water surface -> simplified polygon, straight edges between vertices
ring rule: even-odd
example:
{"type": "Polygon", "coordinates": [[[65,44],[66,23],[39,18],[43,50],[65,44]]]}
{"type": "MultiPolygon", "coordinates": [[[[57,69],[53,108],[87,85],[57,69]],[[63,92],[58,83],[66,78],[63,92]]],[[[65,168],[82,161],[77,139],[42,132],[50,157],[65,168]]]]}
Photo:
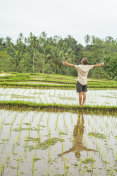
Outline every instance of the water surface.
{"type": "MultiPolygon", "coordinates": [[[[4,100],[8,101],[10,100],[14,101],[16,100],[32,102],[41,103],[47,103],[51,104],[55,103],[58,104],[75,105],[79,104],[78,93],[77,94],[75,90],[67,90],[45,89],[32,89],[14,88],[0,88],[0,100],[4,100]]],[[[87,94],[86,103],[84,104],[89,105],[98,105],[113,106],[117,106],[117,90],[88,90],[87,94]]]]}
{"type": "Polygon", "coordinates": [[[30,176],[35,175],[48,175],[48,174],[52,176],[57,175],[75,175],[73,176],[82,175],[97,175],[103,176],[112,174],[117,176],[117,118],[113,116],[101,115],[92,115],[80,113],[80,114],[64,112],[63,113],[47,112],[42,112],[30,111],[20,112],[16,111],[0,110],[0,167],[4,167],[2,175],[6,176],[21,175],[26,175],[30,176]]]}

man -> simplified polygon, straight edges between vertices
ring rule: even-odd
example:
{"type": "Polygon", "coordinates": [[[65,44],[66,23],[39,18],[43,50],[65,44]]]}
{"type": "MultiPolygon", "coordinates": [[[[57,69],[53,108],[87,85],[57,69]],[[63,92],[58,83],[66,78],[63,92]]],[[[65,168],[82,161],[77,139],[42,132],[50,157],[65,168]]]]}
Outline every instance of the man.
{"type": "Polygon", "coordinates": [[[66,62],[62,62],[63,64],[74,68],[78,71],[77,87],[77,91],[79,94],[79,105],[82,106],[84,105],[86,99],[87,85],[87,78],[89,70],[93,68],[102,66],[105,64],[103,63],[102,63],[94,65],[88,65],[87,66],[88,62],[86,58],[84,58],[81,60],[81,64],[79,65],[74,65],[66,62]]]}
{"type": "Polygon", "coordinates": [[[95,152],[97,150],[91,149],[90,149],[84,146],[83,140],[84,130],[84,120],[83,113],[79,113],[78,120],[77,118],[77,123],[74,127],[73,134],[73,146],[67,150],[60,154],[58,154],[59,157],[64,156],[62,155],[67,154],[71,152],[75,152],[75,156],[79,159],[81,155],[80,152],[85,151],[91,151],[95,152]]]}

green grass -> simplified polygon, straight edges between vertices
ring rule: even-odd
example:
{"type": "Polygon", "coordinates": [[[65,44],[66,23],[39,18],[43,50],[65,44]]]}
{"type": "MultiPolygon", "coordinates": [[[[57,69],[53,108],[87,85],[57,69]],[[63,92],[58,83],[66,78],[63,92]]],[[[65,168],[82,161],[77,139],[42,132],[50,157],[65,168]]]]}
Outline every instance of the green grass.
{"type": "Polygon", "coordinates": [[[0,86],[3,87],[22,87],[31,88],[29,87],[36,88],[43,88],[47,89],[45,88],[49,89],[52,88],[63,89],[61,88],[66,89],[70,89],[75,88],[75,85],[69,85],[63,84],[65,85],[61,84],[63,85],[53,84],[43,84],[41,83],[37,84],[29,83],[23,82],[25,83],[15,82],[0,82],[0,86]]]}
{"type": "MultiPolygon", "coordinates": [[[[50,75],[46,74],[42,74],[40,73],[36,74],[36,73],[32,75],[25,73],[16,73],[18,74],[14,74],[5,76],[0,76],[0,86],[5,87],[29,87],[40,88],[40,87],[49,89],[49,88],[68,89],[74,89],[76,86],[77,77],[61,75],[53,74],[50,75]],[[50,84],[47,84],[48,82],[50,84]],[[44,84],[45,82],[46,84],[44,84]],[[59,86],[58,84],[59,82],[59,86]],[[28,83],[29,82],[31,83],[28,83]]],[[[88,82],[88,88],[117,88],[117,81],[101,79],[90,79],[89,77],[88,82]]]]}
{"type": "MultiPolygon", "coordinates": [[[[48,84],[40,83],[36,84],[32,82],[33,83],[19,82],[0,82],[0,87],[22,87],[31,88],[29,87],[36,88],[40,88],[49,89],[53,88],[62,89],[75,89],[76,87],[76,83],[72,84],[59,84],[61,85],[57,84],[48,84]]],[[[104,88],[102,89],[109,88],[115,88],[113,89],[117,88],[117,85],[115,84],[96,84],[98,83],[92,84],[92,85],[88,83],[88,88],[98,88],[96,89],[104,88]]]]}
{"type": "Polygon", "coordinates": [[[117,106],[92,106],[86,105],[82,107],[78,105],[71,105],[55,104],[49,104],[39,103],[35,103],[20,101],[0,101],[0,108],[10,109],[19,110],[39,110],[54,111],[58,112],[62,111],[60,112],[67,111],[74,112],[78,112],[80,111],[84,113],[98,114],[102,113],[103,114],[108,114],[106,115],[114,114],[114,116],[117,116],[117,106]]]}

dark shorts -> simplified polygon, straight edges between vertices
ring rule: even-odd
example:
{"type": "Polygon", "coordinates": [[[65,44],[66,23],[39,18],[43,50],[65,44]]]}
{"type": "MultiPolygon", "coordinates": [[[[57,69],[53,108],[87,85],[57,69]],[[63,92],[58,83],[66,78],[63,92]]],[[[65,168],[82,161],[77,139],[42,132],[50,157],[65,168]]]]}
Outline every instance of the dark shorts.
{"type": "Polygon", "coordinates": [[[76,91],[79,92],[87,92],[87,84],[85,85],[81,85],[78,81],[76,84],[76,91]]]}

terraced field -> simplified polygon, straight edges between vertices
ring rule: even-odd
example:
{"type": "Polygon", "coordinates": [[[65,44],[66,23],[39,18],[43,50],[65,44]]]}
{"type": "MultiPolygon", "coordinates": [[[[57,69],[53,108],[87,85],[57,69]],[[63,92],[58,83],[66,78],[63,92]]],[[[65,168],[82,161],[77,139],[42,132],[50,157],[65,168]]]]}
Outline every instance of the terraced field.
{"type": "Polygon", "coordinates": [[[48,175],[52,176],[75,175],[73,176],[82,175],[86,176],[95,175],[106,176],[104,175],[117,175],[117,151],[116,149],[117,143],[117,82],[108,80],[96,80],[88,79],[88,88],[86,104],[82,107],[79,106],[78,95],[75,90],[76,78],[61,75],[57,75],[35,74],[36,75],[18,74],[15,73],[10,75],[5,75],[0,77],[0,172],[1,176],[26,175],[30,176],[39,175],[43,176],[48,175]]]}

